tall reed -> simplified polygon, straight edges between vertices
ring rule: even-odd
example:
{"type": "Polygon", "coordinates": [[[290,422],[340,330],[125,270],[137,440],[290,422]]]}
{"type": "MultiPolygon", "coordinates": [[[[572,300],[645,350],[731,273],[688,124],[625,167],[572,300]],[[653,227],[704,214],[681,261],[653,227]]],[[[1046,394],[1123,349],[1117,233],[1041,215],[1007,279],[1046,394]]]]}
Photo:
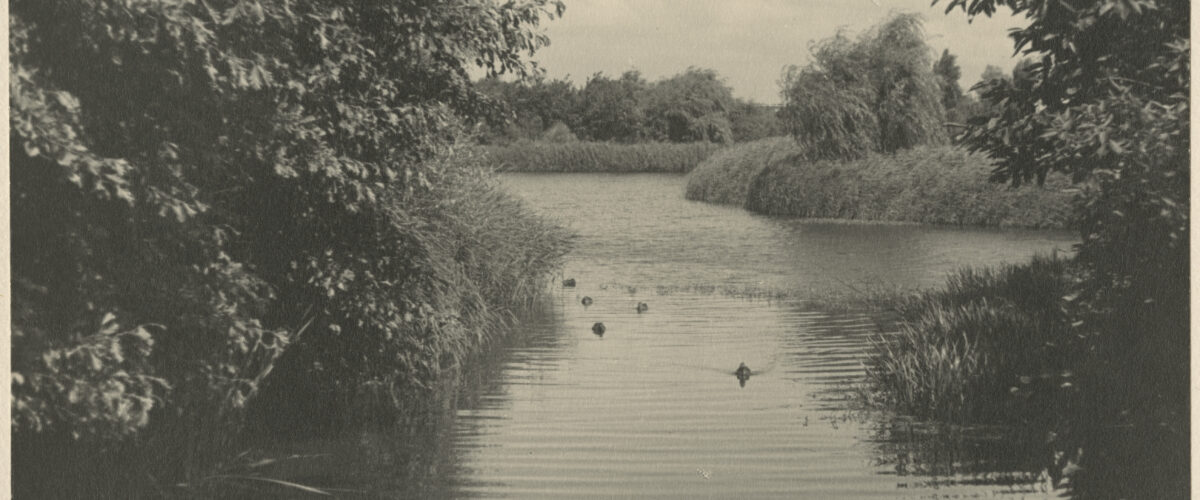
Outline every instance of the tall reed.
{"type": "Polygon", "coordinates": [[[626,144],[602,142],[570,142],[560,143],[521,141],[501,146],[481,146],[487,164],[501,171],[544,172],[603,172],[626,173],[643,172],[686,173],[723,146],[706,142],[684,143],[648,143],[626,144]]]}
{"type": "Polygon", "coordinates": [[[858,160],[846,161],[827,160],[805,161],[799,153],[800,147],[782,137],[734,146],[709,158],[690,174],[686,194],[689,199],[718,203],[740,204],[752,211],[768,214],[820,218],[1012,227],[1065,228],[1069,223],[1072,196],[1065,178],[1051,175],[1044,187],[1028,186],[1016,189],[987,181],[993,165],[986,157],[949,146],[929,146],[900,151],[894,154],[871,154],[858,160]]]}
{"type": "Polygon", "coordinates": [[[1039,256],[1027,264],[963,270],[950,276],[944,289],[925,292],[901,301],[896,308],[900,316],[897,329],[873,337],[867,371],[870,396],[906,414],[954,422],[991,422],[1043,406],[1020,400],[1034,385],[1061,383],[1071,362],[1061,351],[1071,334],[1061,304],[1073,281],[1067,261],[1039,256]]]}
{"type": "Polygon", "coordinates": [[[790,137],[775,137],[736,145],[716,152],[700,163],[698,167],[690,173],[685,192],[686,199],[717,203],[744,206],[748,196],[748,192],[753,179],[769,165],[790,161],[801,152],[801,148],[790,137]]]}

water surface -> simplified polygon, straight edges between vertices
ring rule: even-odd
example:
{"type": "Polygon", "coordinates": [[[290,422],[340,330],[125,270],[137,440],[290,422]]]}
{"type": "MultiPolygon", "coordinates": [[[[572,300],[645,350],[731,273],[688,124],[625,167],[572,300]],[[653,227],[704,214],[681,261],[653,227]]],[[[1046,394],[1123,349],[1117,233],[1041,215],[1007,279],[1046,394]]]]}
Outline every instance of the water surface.
{"type": "Polygon", "coordinates": [[[844,293],[847,288],[872,284],[933,287],[958,266],[1019,262],[1038,252],[1069,251],[1076,237],[1064,232],[811,222],[755,215],[740,209],[686,201],[682,196],[684,177],[674,175],[506,174],[501,181],[537,211],[577,231],[581,237],[562,274],[578,280],[575,288],[556,288],[535,316],[525,319],[502,346],[485,356],[465,376],[443,408],[399,431],[344,440],[294,444],[286,452],[322,454],[322,458],[288,478],[340,489],[347,496],[403,498],[952,498],[1053,496],[1035,470],[1041,449],[1012,440],[1004,430],[980,429],[950,433],[857,407],[849,396],[861,379],[867,339],[878,327],[866,314],[823,312],[792,298],[844,293]],[[743,386],[732,372],[744,361],[755,372],[743,386]],[[600,320],[608,327],[603,337],[592,334],[591,325],[600,320]],[[783,300],[749,300],[742,295],[788,298],[783,300]],[[638,301],[650,305],[646,314],[634,311],[638,301]],[[589,308],[579,302],[584,295],[596,300],[589,308]]]}

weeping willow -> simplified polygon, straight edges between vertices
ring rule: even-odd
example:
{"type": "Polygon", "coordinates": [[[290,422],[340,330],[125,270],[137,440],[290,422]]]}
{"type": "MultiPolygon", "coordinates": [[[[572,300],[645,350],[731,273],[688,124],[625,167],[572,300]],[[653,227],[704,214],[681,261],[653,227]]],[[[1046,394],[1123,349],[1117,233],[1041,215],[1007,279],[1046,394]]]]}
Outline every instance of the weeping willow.
{"type": "Polygon", "coordinates": [[[782,84],[784,102],[783,117],[791,134],[801,146],[807,159],[855,159],[872,152],[891,152],[924,144],[940,144],[946,141],[943,124],[945,112],[940,101],[940,90],[932,70],[931,52],[925,42],[922,21],[917,15],[897,15],[852,40],[843,32],[812,45],[813,62],[804,67],[791,67],[785,73],[782,84]]]}

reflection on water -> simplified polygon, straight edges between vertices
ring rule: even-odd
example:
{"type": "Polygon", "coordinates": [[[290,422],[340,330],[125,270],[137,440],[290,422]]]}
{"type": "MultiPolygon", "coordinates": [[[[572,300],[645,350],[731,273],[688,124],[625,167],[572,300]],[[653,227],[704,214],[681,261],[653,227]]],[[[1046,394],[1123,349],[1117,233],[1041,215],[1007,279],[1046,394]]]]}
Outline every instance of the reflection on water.
{"type": "Polygon", "coordinates": [[[1065,233],[813,223],[751,215],[739,209],[683,201],[681,177],[662,175],[506,175],[504,182],[539,210],[580,232],[579,248],[565,267],[563,276],[577,279],[576,288],[555,288],[534,315],[522,321],[507,341],[481,358],[447,394],[402,429],[335,441],[280,444],[276,455],[316,455],[276,469],[273,476],[336,489],[344,496],[379,498],[581,498],[645,497],[664,498],[953,498],[1011,495],[1017,498],[1051,496],[1038,472],[1044,455],[1038,436],[1022,437],[1009,428],[947,431],[856,408],[849,397],[863,376],[862,359],[875,323],[863,314],[827,314],[784,301],[769,302],[694,291],[711,287],[824,293],[862,280],[928,287],[959,266],[1021,260],[1038,251],[1067,250],[1074,239],[1065,233]],[[603,321],[605,335],[593,335],[592,324],[603,321]],[[735,373],[742,362],[752,371],[748,378],[735,373]],[[646,302],[650,309],[639,314],[637,303],[646,302]]]}

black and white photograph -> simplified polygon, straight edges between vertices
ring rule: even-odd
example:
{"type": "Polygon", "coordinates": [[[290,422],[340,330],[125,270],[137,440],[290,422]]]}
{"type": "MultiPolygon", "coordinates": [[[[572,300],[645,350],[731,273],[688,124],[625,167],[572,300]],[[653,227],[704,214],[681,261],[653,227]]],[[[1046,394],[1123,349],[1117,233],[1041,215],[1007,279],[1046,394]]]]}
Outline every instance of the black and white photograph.
{"type": "Polygon", "coordinates": [[[0,321],[8,324],[0,352],[10,391],[0,408],[8,457],[0,498],[29,499],[1166,499],[1192,498],[1190,208],[1191,2],[1184,0],[0,0],[7,5],[9,146],[3,168],[0,321]]]}

